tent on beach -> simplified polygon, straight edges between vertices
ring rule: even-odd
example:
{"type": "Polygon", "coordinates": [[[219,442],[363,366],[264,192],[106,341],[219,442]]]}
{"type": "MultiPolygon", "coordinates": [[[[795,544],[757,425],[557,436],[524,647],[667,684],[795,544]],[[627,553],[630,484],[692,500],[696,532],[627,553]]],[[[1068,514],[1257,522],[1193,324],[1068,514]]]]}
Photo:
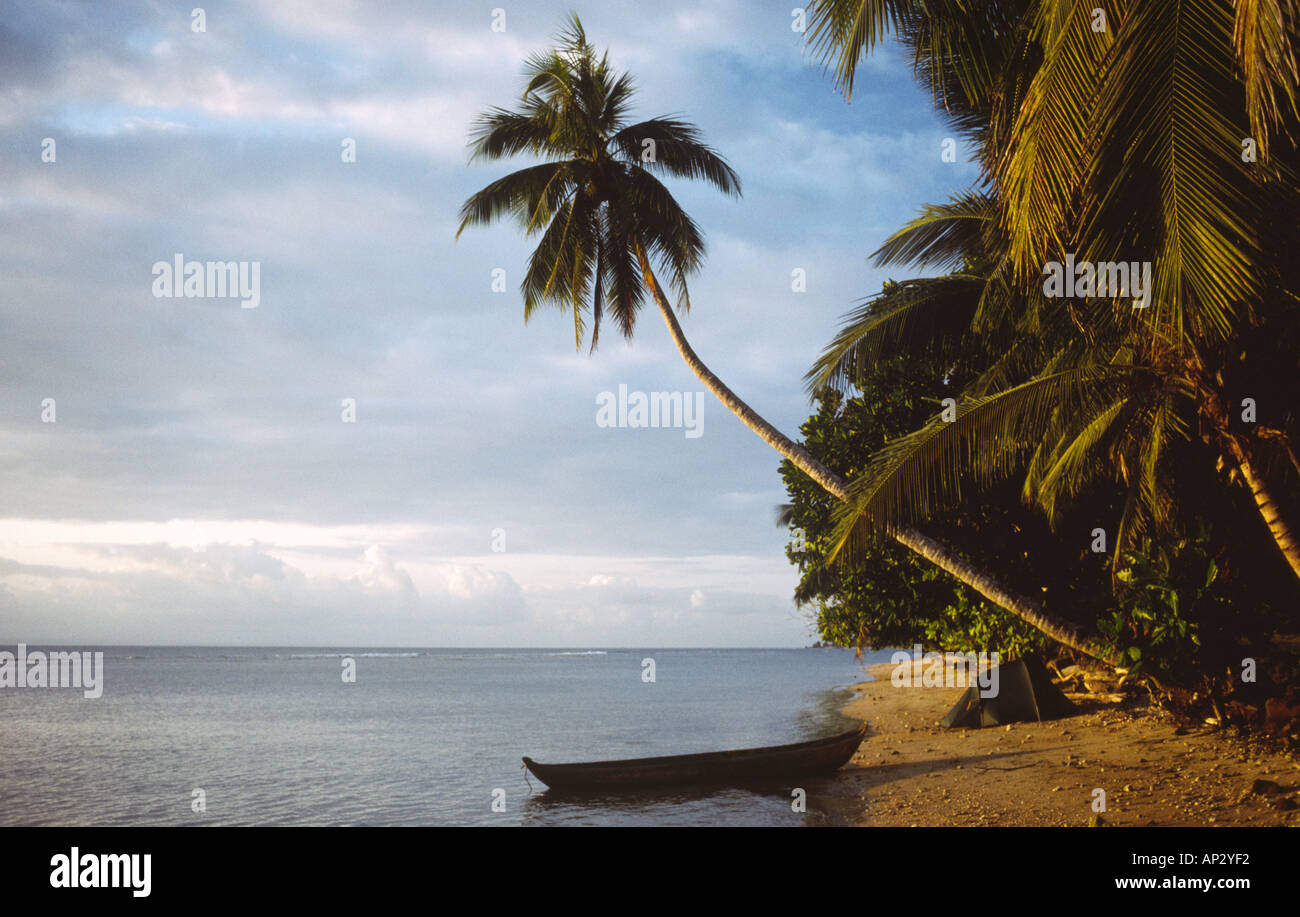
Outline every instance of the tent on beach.
{"type": "Polygon", "coordinates": [[[947,728],[978,728],[1015,722],[1048,720],[1070,715],[1076,710],[1075,705],[1053,684],[1045,667],[1036,656],[1030,655],[998,666],[997,695],[983,698],[978,685],[971,685],[941,722],[947,728]]]}

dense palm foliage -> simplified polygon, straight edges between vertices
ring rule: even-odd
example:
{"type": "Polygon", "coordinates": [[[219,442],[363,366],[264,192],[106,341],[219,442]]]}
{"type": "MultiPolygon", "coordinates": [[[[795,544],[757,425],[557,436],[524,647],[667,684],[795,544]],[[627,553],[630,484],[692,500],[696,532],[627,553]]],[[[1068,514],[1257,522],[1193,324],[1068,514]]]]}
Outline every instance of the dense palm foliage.
{"type": "Polygon", "coordinates": [[[999,233],[991,198],[971,194],[932,208],[888,240],[877,255],[882,264],[962,264],[949,274],[905,282],[886,296],[872,297],[853,315],[810,374],[811,387],[854,385],[879,359],[901,348],[927,347],[937,361],[960,361],[974,372],[957,397],[951,417],[935,411],[917,431],[892,439],[854,481],[852,512],[845,513],[841,540],[874,524],[888,526],[925,517],[941,504],[959,501],[965,491],[982,489],[1012,473],[1024,472],[1024,498],[1055,518],[1061,506],[1100,477],[1120,478],[1130,489],[1117,546],[1121,548],[1169,511],[1167,481],[1157,470],[1165,446],[1187,435],[1187,390],[1140,358],[1144,352],[1097,333],[1105,320],[1094,303],[1052,311],[1041,297],[1020,294],[1003,272],[1006,246],[990,251],[999,233]]]}
{"type": "Polygon", "coordinates": [[[858,60],[887,34],[900,38],[941,109],[974,144],[983,173],[980,188],[927,210],[877,251],[878,263],[942,268],[943,275],[904,284],[906,295],[871,299],[852,316],[809,376],[812,384],[850,385],[890,348],[932,346],[982,364],[957,404],[955,419],[938,417],[879,450],[853,484],[850,503],[841,517],[840,541],[923,519],[999,479],[1020,475],[1025,499],[1054,514],[1099,479],[1117,479],[1127,491],[1115,541],[1115,558],[1168,523],[1176,505],[1171,454],[1203,445],[1242,478],[1283,557],[1300,577],[1300,548],[1287,520],[1294,460],[1297,280],[1289,251],[1297,236],[1296,4],[1289,0],[1163,0],[1159,3],[1036,0],[820,0],[812,7],[810,44],[833,68],[840,89],[851,93],[858,60]],[[1152,262],[1154,290],[1146,309],[1115,298],[1049,299],[1042,294],[1043,266],[1070,254],[1087,261],[1152,262]],[[1235,419],[1245,396],[1256,400],[1260,417],[1245,425],[1235,419]]]}

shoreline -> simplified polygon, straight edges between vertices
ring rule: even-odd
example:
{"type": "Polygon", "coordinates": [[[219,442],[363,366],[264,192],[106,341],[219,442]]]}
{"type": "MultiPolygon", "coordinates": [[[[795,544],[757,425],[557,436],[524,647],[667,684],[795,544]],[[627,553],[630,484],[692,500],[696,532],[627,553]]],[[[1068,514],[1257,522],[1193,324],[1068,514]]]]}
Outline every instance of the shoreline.
{"type": "Polygon", "coordinates": [[[1094,790],[1105,791],[1104,824],[1119,826],[1300,826],[1300,762],[1295,755],[1265,749],[1235,735],[1206,726],[1181,727],[1169,713],[1140,702],[1113,703],[1092,694],[1065,693],[1080,709],[1068,718],[977,729],[944,729],[938,723],[964,692],[964,688],[895,687],[890,680],[893,664],[869,666],[868,673],[877,679],[848,686],[857,694],[841,709],[845,715],[868,724],[868,733],[850,762],[835,774],[826,804],[838,822],[855,826],[1087,826],[1094,817],[1094,790]]]}

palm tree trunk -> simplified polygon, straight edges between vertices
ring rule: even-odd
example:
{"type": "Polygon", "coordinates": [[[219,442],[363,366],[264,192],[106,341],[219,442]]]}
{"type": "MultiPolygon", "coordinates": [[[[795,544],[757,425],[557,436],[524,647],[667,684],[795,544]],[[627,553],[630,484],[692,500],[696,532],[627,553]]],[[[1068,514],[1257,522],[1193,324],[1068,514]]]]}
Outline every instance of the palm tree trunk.
{"type": "Polygon", "coordinates": [[[1101,646],[1074,623],[1046,612],[1039,603],[1028,597],[1013,592],[942,544],[914,529],[907,528],[891,532],[894,539],[929,560],[1000,607],[1014,614],[1054,640],[1077,651],[1115,666],[1123,664],[1121,659],[1101,646]]]}
{"type": "MultiPolygon", "coordinates": [[[[1092,640],[1074,623],[1048,613],[1034,600],[1011,591],[940,543],[914,529],[905,528],[889,532],[895,540],[929,560],[1000,607],[1016,615],[1054,640],[1077,651],[1113,665],[1120,665],[1120,660],[1092,640]]],[[[821,463],[804,448],[784,435],[745,403],[702,362],[687,340],[675,315],[660,287],[643,250],[637,248],[644,279],[654,298],[680,355],[699,380],[752,431],[840,501],[848,500],[848,489],[845,480],[821,463]]]]}
{"type": "MultiPolygon", "coordinates": [[[[1217,385],[1212,383],[1204,370],[1197,363],[1193,369],[1192,380],[1199,398],[1199,409],[1217,436],[1219,445],[1236,464],[1272,537],[1295,576],[1300,579],[1300,543],[1282,514],[1269,486],[1251,461],[1256,440],[1241,436],[1233,431],[1226,406],[1230,401],[1221,390],[1221,378],[1216,377],[1217,385]]],[[[1280,437],[1294,464],[1295,456],[1285,438],[1280,437]]]]}
{"type": "Polygon", "coordinates": [[[1276,543],[1296,577],[1300,579],[1300,545],[1287,522],[1283,517],[1267,483],[1255,470],[1246,451],[1233,437],[1228,436],[1228,443],[1246,484],[1251,492],[1258,510],[1276,543]]]}

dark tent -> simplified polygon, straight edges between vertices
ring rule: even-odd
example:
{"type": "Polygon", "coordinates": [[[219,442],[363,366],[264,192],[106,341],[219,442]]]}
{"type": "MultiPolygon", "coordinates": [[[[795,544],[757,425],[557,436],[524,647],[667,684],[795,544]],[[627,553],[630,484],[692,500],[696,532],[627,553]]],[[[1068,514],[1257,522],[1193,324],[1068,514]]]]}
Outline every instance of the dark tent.
{"type": "Polygon", "coordinates": [[[971,686],[942,720],[942,725],[949,728],[978,728],[1015,722],[1048,720],[1070,715],[1077,709],[1052,682],[1046,669],[1038,658],[1031,655],[998,666],[998,692],[996,696],[981,697],[978,685],[971,686]]]}

